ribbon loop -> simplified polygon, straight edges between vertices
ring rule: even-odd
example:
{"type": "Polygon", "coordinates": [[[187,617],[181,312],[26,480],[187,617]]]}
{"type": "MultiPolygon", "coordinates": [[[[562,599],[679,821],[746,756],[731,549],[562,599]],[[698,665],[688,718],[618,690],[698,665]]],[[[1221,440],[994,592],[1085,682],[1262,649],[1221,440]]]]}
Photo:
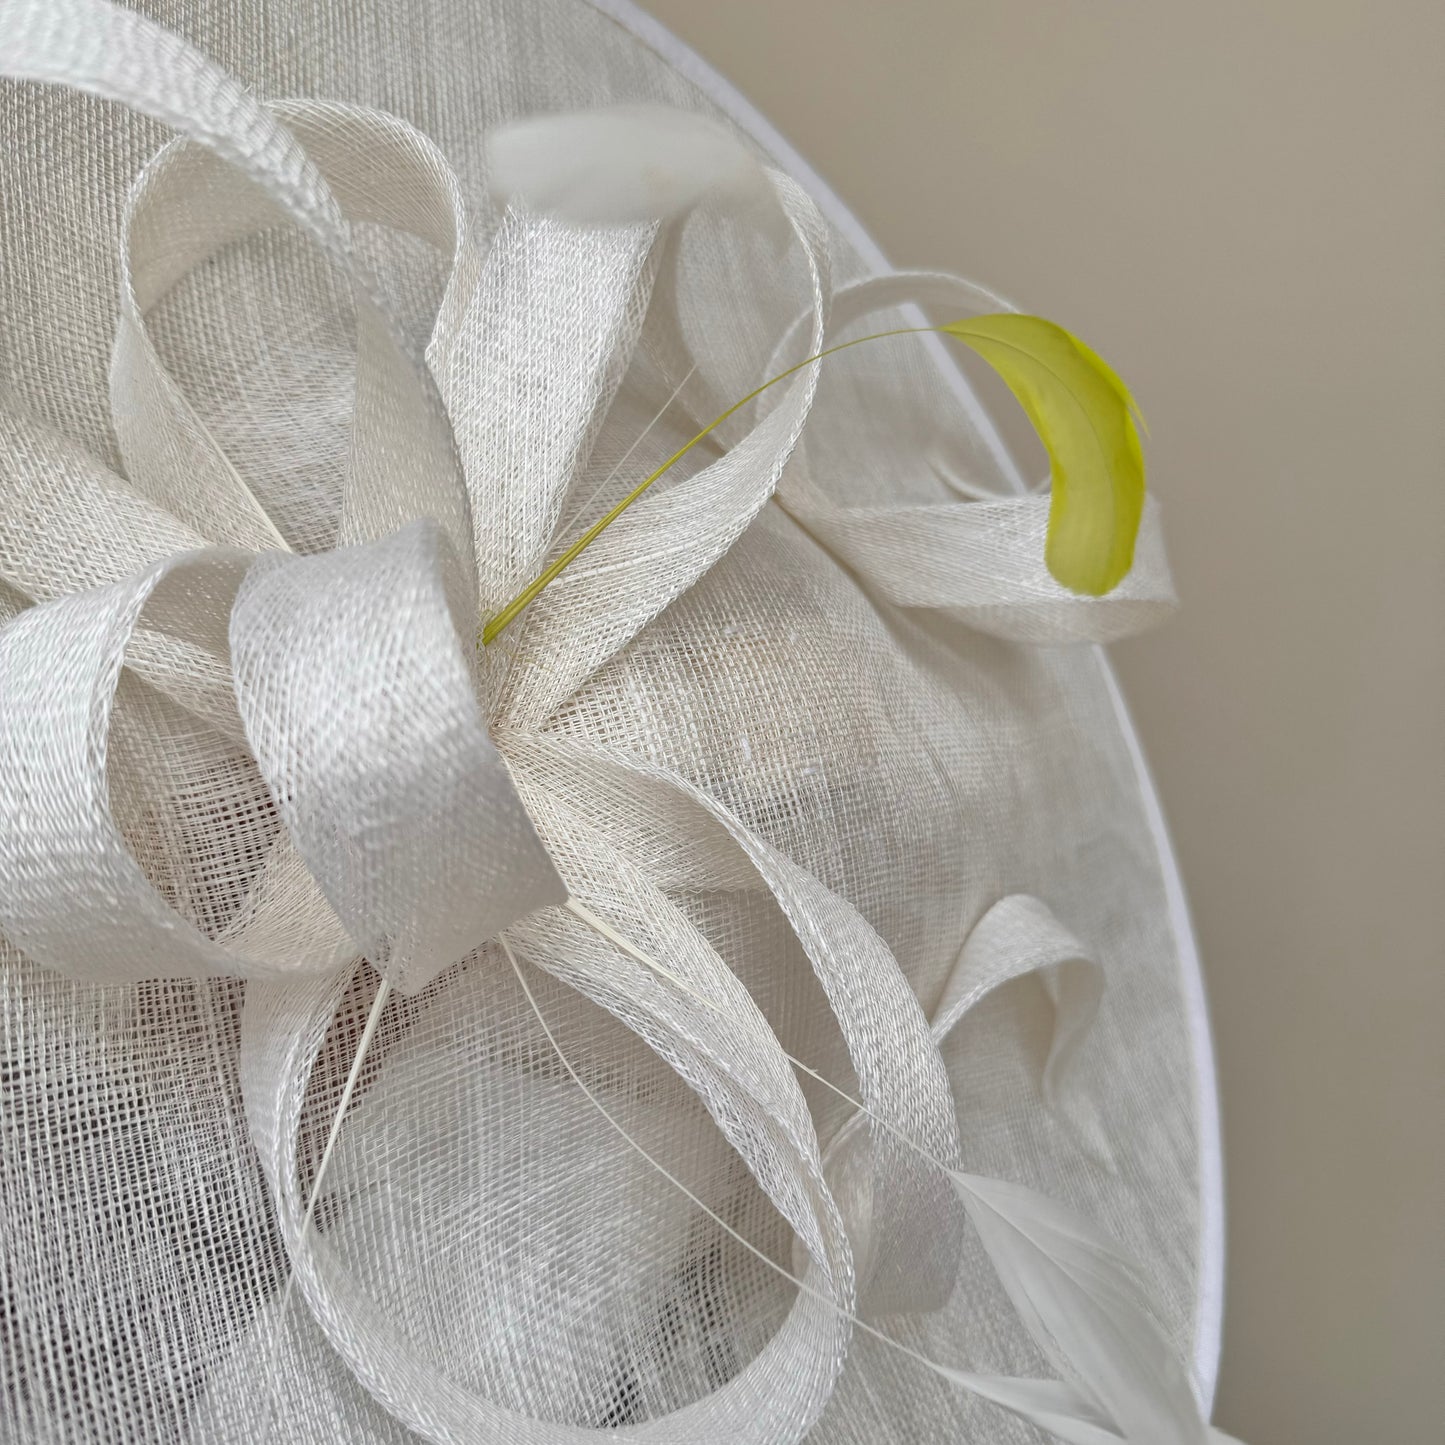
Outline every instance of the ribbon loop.
{"type": "MultiPolygon", "coordinates": [[[[1063,587],[1050,575],[1044,561],[1050,496],[993,494],[974,477],[947,487],[936,473],[938,455],[952,446],[938,415],[950,413],[940,381],[875,365],[855,384],[847,376],[856,353],[844,352],[819,388],[818,414],[780,488],[779,499],[792,515],[862,578],[874,593],[895,606],[946,609],[975,630],[1033,645],[1114,641],[1154,626],[1177,607],[1155,498],[1147,499],[1132,569],[1120,585],[1103,597],[1082,596],[1063,587]],[[975,500],[925,500],[952,489],[967,491],[975,500]]],[[[1014,307],[994,293],[954,276],[919,272],[877,277],[840,289],[834,296],[833,321],[837,334],[882,309],[919,306],[951,320],[1014,307]]],[[[897,343],[918,350],[922,338],[908,335],[897,343]]]]}
{"type": "MultiPolygon", "coordinates": [[[[487,734],[443,587],[442,540],[434,524],[418,524],[384,543],[308,559],[212,550],[174,556],[129,580],[28,608],[0,630],[0,834],[0,923],[7,937],[39,963],[105,981],[210,973],[275,976],[334,968],[344,957],[363,951],[405,991],[413,991],[526,912],[567,896],[487,734]],[[231,834],[259,846],[266,861],[248,874],[242,845],[166,896],[137,859],[115,811],[111,737],[125,654],[144,614],[159,638],[183,641],[233,665],[240,716],[256,762],[214,733],[209,744],[183,728],[140,739],[126,788],[134,836],[150,819],[183,818],[208,805],[188,797],[185,761],[190,750],[233,790],[219,805],[235,811],[231,834]],[[265,822],[265,793],[253,787],[257,763],[288,836],[278,838],[265,822]],[[348,947],[318,886],[352,934],[348,947]]],[[[137,716],[161,726],[166,716],[140,694],[137,716]]]]}
{"type": "MultiPolygon", "coordinates": [[[[523,730],[536,730],[577,691],[579,686],[727,553],[773,494],[807,420],[817,382],[817,367],[807,367],[781,389],[782,395],[734,444],[675,490],[654,488],[632,505],[536,600],[520,626],[528,666],[514,668],[503,702],[505,724],[523,730]]],[[[821,350],[831,293],[827,230],[812,200],[790,178],[769,171],[769,181],[800,245],[809,291],[809,347],[821,350]]]]}
{"type": "Polygon", "coordinates": [[[1042,900],[1027,894],[1009,894],[995,902],[973,926],[930,1018],[933,1036],[941,1043],[984,997],[1007,982],[1037,973],[1054,1000],[1056,1021],[1042,1080],[1045,1096],[1055,1105],[1078,1050],[1097,1013],[1104,989],[1103,970],[1090,951],[1065,928],[1042,900]]]}
{"type": "Polygon", "coordinates": [[[411,992],[526,913],[568,897],[487,733],[443,584],[442,535],[435,525],[423,521],[380,543],[305,558],[265,556],[246,574],[229,624],[237,694],[248,737],[277,808],[305,860],[363,954],[403,991],[411,992]]]}
{"type": "MultiPolygon", "coordinates": [[[[245,554],[211,551],[178,555],[153,566],[136,578],[31,607],[0,630],[0,860],[0,926],[9,940],[38,962],[68,974],[109,981],[247,971],[243,961],[175,910],[137,862],[114,815],[108,769],[114,711],[125,650],[148,601],[164,583],[187,585],[198,624],[222,631],[229,602],[250,560],[245,554]]],[[[304,969],[310,961],[302,952],[271,965],[304,969]]]]}
{"type": "Polygon", "coordinates": [[[475,293],[447,362],[452,424],[471,500],[482,607],[498,610],[542,569],[567,497],[583,471],[602,420],[616,393],[639,333],[651,293],[653,225],[583,229],[509,209],[492,240],[475,293]]]}

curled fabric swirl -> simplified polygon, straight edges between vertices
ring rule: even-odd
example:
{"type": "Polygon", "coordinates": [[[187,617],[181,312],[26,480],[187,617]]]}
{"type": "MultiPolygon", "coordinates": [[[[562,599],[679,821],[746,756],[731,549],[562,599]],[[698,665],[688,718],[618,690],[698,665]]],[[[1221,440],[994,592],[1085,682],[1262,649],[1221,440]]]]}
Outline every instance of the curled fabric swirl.
{"type": "MultiPolygon", "coordinates": [[[[930,1005],[867,914],[718,759],[689,770],[646,736],[698,726],[652,695],[637,740],[596,697],[619,658],[670,661],[687,629],[707,634],[710,569],[742,547],[779,549],[771,600],[783,640],[744,635],[738,676],[803,665],[809,611],[783,556],[851,577],[855,606],[926,610],[1005,644],[1109,640],[1153,623],[1174,602],[1152,503],[1131,577],[1107,599],[1065,594],[1043,569],[1046,496],[938,501],[869,491],[871,457],[930,427],[893,413],[894,435],[808,368],[745,411],[690,474],[641,498],[485,653],[476,633],[588,516],[607,437],[644,432],[659,400],[712,410],[755,386],[767,357],[723,344],[745,293],[720,297],[690,285],[689,245],[724,273],[753,215],[579,229],[512,207],[484,227],[440,151],[410,124],[378,111],[308,100],[262,105],[172,37],[116,9],[66,2],[7,6],[7,72],[121,99],[181,130],[136,177],[126,209],[110,393],[120,472],[24,415],[0,414],[0,600],[11,614],[0,635],[0,935],[31,963],[97,984],[226,977],[246,980],[237,1058],[244,1112],[307,1317],[279,1368],[304,1379],[283,1425],[302,1439],[329,1372],[342,1367],[375,1405],[374,1439],[396,1425],[432,1441],[591,1439],[583,1405],[628,1375],[598,1331],[572,1332],[565,1309],[543,1321],[576,1391],[535,1410],[447,1367],[352,1262],[367,1243],[368,1135],[440,1127],[398,1105],[433,1068],[504,1074],[513,1044],[453,1059],[448,1014],[509,1008],[491,944],[502,933],[528,962],[605,1015],[615,1062],[647,1050],[681,1091],[672,1143],[709,1123],[729,1162],[690,1161],[728,1181],[745,1220],[777,1219],[805,1285],[707,1377],[652,1382],[667,1413],[623,1409],[596,1422],[627,1440],[800,1440],[822,1416],[848,1357],[851,1319],[929,1312],[952,1293],[962,1261],[962,1213],[945,1177],[918,1156],[959,1166],[957,1108],[940,1045],[973,1005],[1010,978],[1043,970],[1057,1011],[1046,1085],[1055,1091],[1097,1001],[1097,970],[1042,904],[1013,892],[978,920],[930,1005]],[[313,288],[344,316],[350,351],[327,398],[336,465],[266,469],[225,443],[257,420],[214,412],[166,359],[166,311],[180,292],[208,291],[238,318],[254,297],[226,294],[228,255],[300,231],[313,288]],[[365,960],[395,988],[420,1043],[384,1050],[330,1191],[341,1202],[327,1230],[303,1229],[311,1080],[365,960]],[[741,900],[802,964],[840,1045],[833,1060],[868,1109],[824,1143],[765,993],[731,966],[739,931],[718,902],[741,900]],[[586,903],[694,991],[672,988],[560,907],[570,895],[586,903]],[[433,278],[421,324],[391,297],[398,255],[433,278]]],[[[816,352],[873,313],[916,302],[958,316],[1000,308],[998,298],[955,278],[893,276],[832,291],[823,222],[794,182],[767,174],[792,238],[785,266],[794,306],[773,328],[779,365],[816,352]]],[[[197,1441],[237,1432],[239,1376],[276,1360],[274,1304],[236,1322],[230,1358],[185,1415],[197,1441]]],[[[810,780],[878,761],[838,757],[836,720],[801,712],[773,807],[808,814],[810,780]]],[[[630,1187],[606,1149],[590,1159],[597,1189],[630,1187]]],[[[548,1109],[577,1131],[554,1083],[537,1085],[548,1109]]],[[[436,1198],[469,1187],[442,1168],[436,1198]]],[[[831,821],[866,828],[844,802],[831,821]]]]}

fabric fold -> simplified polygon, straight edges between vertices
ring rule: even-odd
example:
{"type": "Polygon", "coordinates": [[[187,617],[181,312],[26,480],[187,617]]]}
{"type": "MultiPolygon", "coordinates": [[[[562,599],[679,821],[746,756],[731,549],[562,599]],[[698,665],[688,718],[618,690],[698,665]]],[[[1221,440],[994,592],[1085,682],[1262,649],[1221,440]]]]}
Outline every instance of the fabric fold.
{"type": "MultiPolygon", "coordinates": [[[[854,1069],[862,1098],[892,1129],[873,1127],[868,1188],[851,1213],[863,1309],[878,1314],[937,1306],[951,1291],[957,1266],[961,1220],[946,1181],[898,1138],[899,1134],[948,1164],[958,1161],[958,1136],[949,1082],[922,1010],[887,946],[855,909],[750,829],[724,805],[676,774],[620,757],[593,755],[550,742],[550,753],[571,752],[567,775],[574,793],[586,798],[591,773],[600,773],[604,788],[613,774],[631,774],[635,790],[685,800],[703,820],[727,834],[781,908],[820,981],[854,1069]]],[[[525,767],[518,774],[525,792],[528,785],[525,767]]]]}
{"type": "Polygon", "coordinates": [[[443,537],[435,523],[416,523],[383,542],[307,558],[263,557],[246,573],[230,617],[230,638],[239,706],[249,741],[290,835],[363,955],[404,992],[416,992],[441,971],[530,911],[564,901],[568,893],[537,835],[485,726],[444,586],[443,537]]]}
{"type": "Polygon", "coordinates": [[[440,533],[431,524],[419,524],[387,542],[306,559],[213,549],[166,558],[131,580],[31,607],[0,629],[0,818],[1,928],[38,963],[106,981],[213,973],[262,976],[335,967],[341,945],[315,885],[330,899],[351,935],[350,953],[365,953],[405,991],[413,991],[526,912],[567,897],[487,734],[443,586],[440,533]],[[160,635],[178,636],[233,667],[241,723],[293,845],[307,863],[314,885],[295,867],[290,848],[276,839],[227,926],[213,937],[179,914],[137,860],[114,814],[110,737],[125,654],[144,612],[160,635]]]}

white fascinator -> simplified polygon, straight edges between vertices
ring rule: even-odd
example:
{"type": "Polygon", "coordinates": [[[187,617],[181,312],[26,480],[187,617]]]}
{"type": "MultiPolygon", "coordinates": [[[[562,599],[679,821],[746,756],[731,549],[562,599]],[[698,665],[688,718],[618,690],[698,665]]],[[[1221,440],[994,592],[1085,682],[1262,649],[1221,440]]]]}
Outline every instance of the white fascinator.
{"type": "Polygon", "coordinates": [[[581,0],[137,0],[0,0],[0,1438],[11,1442],[402,1445],[1008,1441],[1206,1445],[1218,1316],[1218,1191],[1207,1037],[1180,890],[1133,736],[1099,648],[1166,615],[1174,600],[1128,390],[1104,361],[1071,335],[954,276],[888,272],[843,210],[753,115],[640,13],[581,0]],[[991,364],[1017,396],[1051,453],[1051,486],[1022,487],[956,359],[991,364]]]}

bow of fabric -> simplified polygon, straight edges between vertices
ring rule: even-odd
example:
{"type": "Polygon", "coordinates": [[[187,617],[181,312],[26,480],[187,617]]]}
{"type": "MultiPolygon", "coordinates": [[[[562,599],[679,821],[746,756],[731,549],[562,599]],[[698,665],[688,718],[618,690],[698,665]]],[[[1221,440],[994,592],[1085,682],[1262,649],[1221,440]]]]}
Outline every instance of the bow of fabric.
{"type": "Polygon", "coordinates": [[[0,731],[0,774],[6,778],[0,864],[8,883],[0,907],[6,937],[38,963],[101,981],[213,973],[275,978],[334,968],[360,952],[405,993],[414,991],[526,912],[565,899],[566,892],[486,731],[444,586],[443,538],[434,524],[419,521],[384,541],[310,557],[215,548],[172,555],[128,580],[28,609],[0,633],[0,682],[7,707],[0,731]],[[148,873],[126,839],[109,763],[143,758],[135,774],[178,783],[168,801],[136,799],[172,847],[186,844],[187,819],[211,837],[219,810],[232,812],[238,847],[258,845],[227,880],[234,896],[223,920],[215,901],[148,873]],[[224,728],[185,719],[176,703],[143,677],[123,678],[127,647],[142,634],[164,658],[168,643],[202,651],[230,674],[234,690],[224,728]]]}
{"type": "MultiPolygon", "coordinates": [[[[664,488],[641,497],[533,605],[517,638],[482,655],[472,642],[480,622],[532,578],[590,502],[579,496],[605,423],[632,423],[618,388],[630,368],[637,396],[694,383],[696,405],[755,379],[709,372],[706,330],[722,323],[687,284],[697,262],[672,225],[637,217],[586,227],[509,206],[485,243],[445,157],[408,123],[376,110],[304,100],[264,106],[175,36],[98,0],[63,0],[50,8],[9,4],[7,72],[115,97],[182,130],[138,175],[126,204],[110,390],[119,474],[25,416],[0,417],[0,462],[13,481],[0,526],[0,576],[29,606],[0,642],[5,865],[21,883],[0,897],[0,928],[38,962],[100,979],[215,971],[258,977],[325,969],[359,952],[409,992],[528,912],[567,896],[493,739],[535,733],[600,666],[724,555],[772,495],[895,605],[959,608],[975,626],[1044,641],[1117,635],[1168,603],[1168,576],[1148,528],[1136,587],[1073,608],[1042,577],[1037,498],[962,506],[840,505],[828,497],[829,443],[810,443],[784,478],[819,385],[813,366],[745,415],[690,478],[685,504],[664,488]],[[293,455],[284,475],[232,459],[186,377],[169,370],[155,324],[178,288],[226,286],[218,258],[238,241],[298,226],[328,268],[346,334],[338,456],[293,455]],[[419,240],[441,264],[421,337],[387,301],[366,238],[381,232],[419,240]],[[233,817],[238,856],[189,880],[162,877],[134,841],[150,832],[158,855],[218,809],[233,817]],[[665,317],[639,351],[649,308],[665,317]]],[[[830,302],[825,226],[793,182],[758,168],[772,210],[789,224],[809,298],[796,337],[820,351],[830,302]]],[[[934,279],[869,283],[839,293],[844,324],[879,307],[969,291],[934,279]]],[[[848,434],[848,406],[828,414],[848,434]]]]}
{"type": "MultiPolygon", "coordinates": [[[[402,992],[413,992],[521,916],[568,896],[487,730],[474,655],[477,585],[469,502],[443,404],[377,302],[349,235],[354,220],[401,226],[461,250],[465,223],[453,176],[416,132],[387,116],[331,107],[293,106],[293,118],[338,179],[336,191],[278,121],[247,99],[251,134],[286,161],[265,163],[270,192],[196,141],[173,141],[138,177],[125,212],[120,316],[111,369],[113,419],[126,473],[113,475],[33,421],[11,415],[3,422],[13,497],[0,526],[6,582],[34,603],[0,633],[0,765],[5,823],[0,929],[36,962],[101,981],[206,973],[274,978],[334,969],[361,953],[402,992]],[[169,293],[232,242],[295,219],[344,259],[355,345],[349,448],[325,549],[304,554],[300,524],[268,505],[267,478],[242,476],[164,363],[147,322],[169,293]],[[221,830],[233,841],[209,866],[167,870],[165,856],[192,857],[221,830]],[[309,177],[305,202],[276,196],[293,171],[309,177]]],[[[455,261],[454,287],[466,281],[465,259],[455,261]]]]}

